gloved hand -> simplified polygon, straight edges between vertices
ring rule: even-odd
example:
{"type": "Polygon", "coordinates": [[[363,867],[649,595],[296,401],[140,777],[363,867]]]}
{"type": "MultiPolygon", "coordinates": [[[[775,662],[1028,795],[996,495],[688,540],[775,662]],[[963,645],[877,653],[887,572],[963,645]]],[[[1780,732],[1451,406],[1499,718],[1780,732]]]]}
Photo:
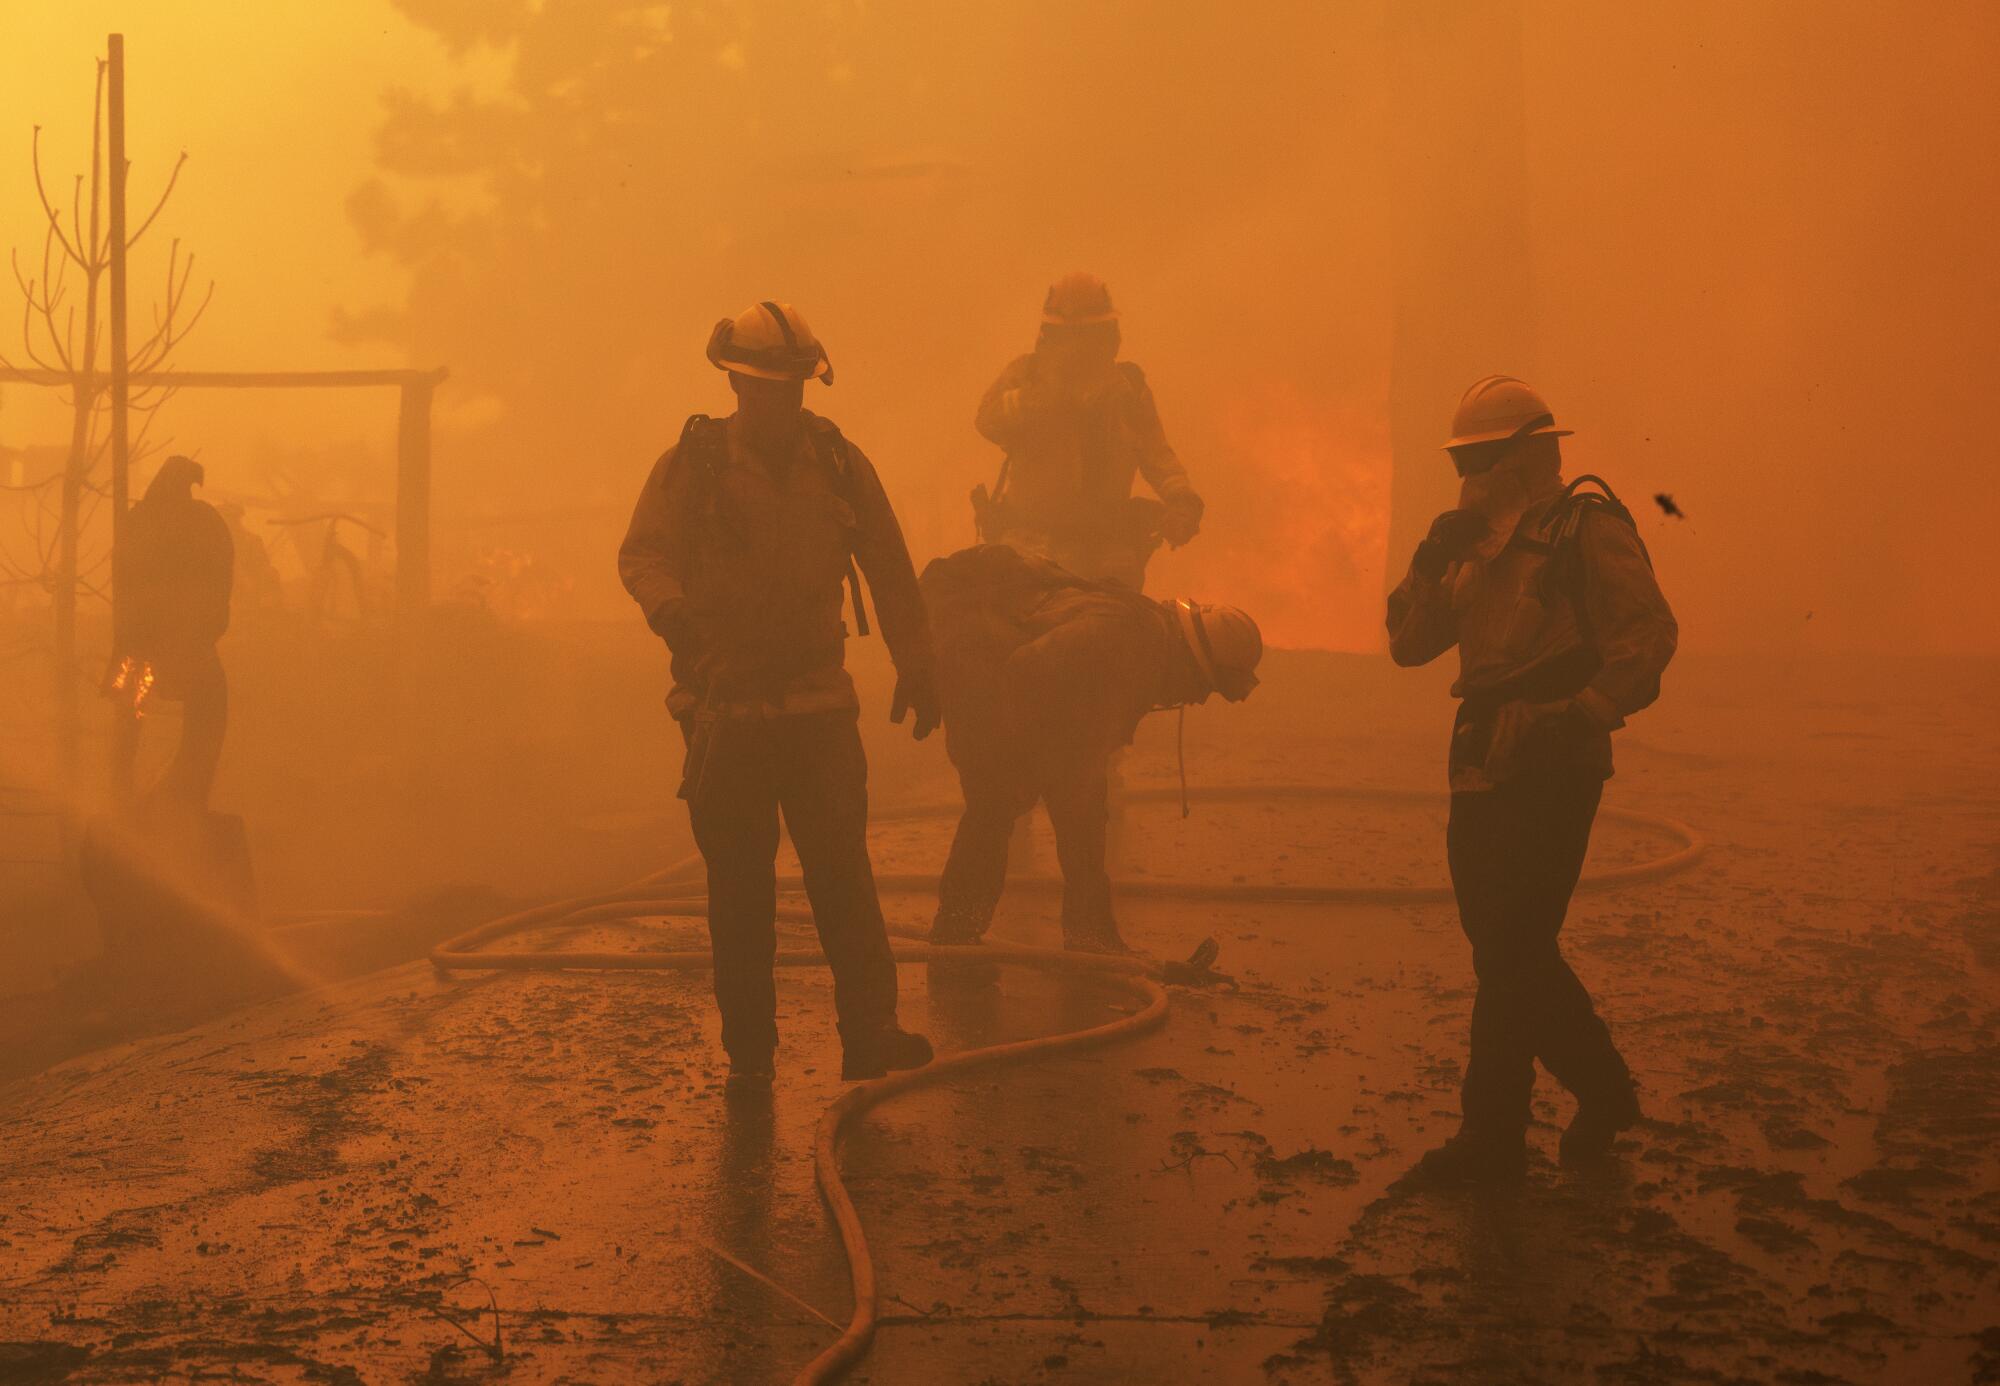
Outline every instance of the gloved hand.
{"type": "Polygon", "coordinates": [[[1553,702],[1533,703],[1517,700],[1505,704],[1497,711],[1483,769],[1487,778],[1498,784],[1507,782],[1524,768],[1525,753],[1539,734],[1555,730],[1555,724],[1561,719],[1586,717],[1583,709],[1572,699],[1553,702]]]}
{"type": "Polygon", "coordinates": [[[1434,521],[1427,536],[1418,546],[1413,559],[1412,567],[1420,576],[1433,580],[1442,577],[1450,563],[1465,558],[1486,534],[1489,527],[1484,517],[1473,510],[1455,509],[1441,513],[1434,521]]]}
{"type": "Polygon", "coordinates": [[[926,666],[920,669],[900,670],[892,700],[891,722],[900,726],[907,712],[915,712],[913,731],[914,739],[921,741],[940,725],[942,719],[941,702],[933,670],[926,666]]]}
{"type": "Polygon", "coordinates": [[[1204,506],[1200,498],[1192,492],[1181,492],[1167,501],[1161,528],[1162,535],[1171,548],[1179,548],[1193,539],[1199,532],[1204,506]]]}

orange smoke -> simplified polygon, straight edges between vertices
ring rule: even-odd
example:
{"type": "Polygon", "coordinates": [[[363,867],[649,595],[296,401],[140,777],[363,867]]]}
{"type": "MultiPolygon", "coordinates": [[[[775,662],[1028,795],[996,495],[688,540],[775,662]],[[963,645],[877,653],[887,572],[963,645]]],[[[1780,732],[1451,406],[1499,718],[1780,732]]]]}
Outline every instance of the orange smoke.
{"type": "Polygon", "coordinates": [[[1160,557],[1148,588],[1161,593],[1182,591],[1243,607],[1257,619],[1268,644],[1281,647],[1368,651],[1381,647],[1383,582],[1390,502],[1390,451],[1385,408],[1386,384],[1337,396],[1308,395],[1292,382],[1271,380],[1218,401],[1212,423],[1214,453],[1194,479],[1209,501],[1202,534],[1187,549],[1160,557]]]}

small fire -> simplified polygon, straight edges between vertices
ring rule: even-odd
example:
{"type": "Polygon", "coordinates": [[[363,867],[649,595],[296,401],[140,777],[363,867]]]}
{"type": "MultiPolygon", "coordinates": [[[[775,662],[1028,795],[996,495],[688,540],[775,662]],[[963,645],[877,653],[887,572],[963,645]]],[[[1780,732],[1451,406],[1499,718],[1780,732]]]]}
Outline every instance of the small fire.
{"type": "Polygon", "coordinates": [[[1379,648],[1390,486],[1389,443],[1382,389],[1320,395],[1276,382],[1223,394],[1228,403],[1207,421],[1209,437],[1189,449],[1191,478],[1210,501],[1201,536],[1183,550],[1160,554],[1147,587],[1156,594],[1186,590],[1207,599],[1241,606],[1257,619],[1269,645],[1364,652],[1379,648]]]}
{"type": "Polygon", "coordinates": [[[132,714],[136,720],[146,715],[146,703],[156,683],[156,673],[151,663],[126,654],[122,659],[110,685],[112,691],[129,693],[132,714]]]}

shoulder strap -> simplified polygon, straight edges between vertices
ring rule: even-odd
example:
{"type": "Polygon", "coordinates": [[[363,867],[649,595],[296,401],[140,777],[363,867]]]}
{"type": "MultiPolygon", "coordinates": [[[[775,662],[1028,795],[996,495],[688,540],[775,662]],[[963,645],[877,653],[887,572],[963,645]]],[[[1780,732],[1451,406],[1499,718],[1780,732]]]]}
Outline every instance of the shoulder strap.
{"type": "Polygon", "coordinates": [[[729,505],[719,479],[730,461],[726,422],[697,413],[687,419],[676,448],[676,459],[684,459],[693,471],[693,498],[696,514],[703,517],[702,522],[713,525],[733,542],[739,545],[747,541],[742,522],[729,505]]]}
{"type": "MultiPolygon", "coordinates": [[[[852,509],[854,468],[850,448],[837,426],[828,421],[815,417],[807,424],[807,431],[816,455],[830,474],[835,494],[852,509]]],[[[871,633],[860,573],[851,553],[847,565],[847,582],[855,615],[857,635],[865,637],[871,633]]]]}
{"type": "Polygon", "coordinates": [[[693,414],[686,421],[676,450],[699,467],[704,480],[711,481],[726,467],[728,460],[728,443],[725,423],[703,414],[693,414]]]}
{"type": "MultiPolygon", "coordinates": [[[[1603,479],[1593,474],[1583,474],[1568,483],[1561,498],[1552,509],[1550,518],[1543,528],[1553,531],[1552,542],[1560,548],[1565,542],[1573,542],[1586,514],[1594,511],[1617,519],[1633,530],[1636,537],[1638,527],[1632,514],[1603,479]],[[1587,485],[1597,488],[1593,490],[1580,489],[1587,485]]],[[[1642,554],[1646,550],[1641,539],[1642,554]]]]}
{"type": "Polygon", "coordinates": [[[1582,556],[1580,532],[1587,515],[1598,514],[1617,521],[1630,528],[1642,554],[1650,565],[1650,557],[1632,514],[1603,479],[1593,474],[1583,474],[1569,482],[1540,527],[1551,556],[1542,581],[1559,588],[1570,600],[1581,637],[1594,650],[1597,644],[1587,602],[1588,572],[1582,556]]]}
{"type": "Polygon", "coordinates": [[[843,499],[850,499],[852,480],[854,469],[849,445],[838,428],[827,420],[816,418],[806,426],[816,456],[832,477],[836,491],[843,499]]]}

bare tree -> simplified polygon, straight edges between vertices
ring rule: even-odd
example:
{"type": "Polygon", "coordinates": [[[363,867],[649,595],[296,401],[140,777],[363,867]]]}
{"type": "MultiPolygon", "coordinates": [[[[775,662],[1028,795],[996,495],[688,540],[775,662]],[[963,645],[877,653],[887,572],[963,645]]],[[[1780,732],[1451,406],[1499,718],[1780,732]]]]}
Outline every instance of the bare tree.
{"type": "MultiPolygon", "coordinates": [[[[49,196],[40,155],[41,126],[34,127],[31,161],[35,186],[46,223],[38,273],[24,268],[17,248],[10,260],[22,303],[20,335],[27,363],[67,391],[72,433],[61,472],[11,489],[27,492],[20,549],[0,535],[0,584],[37,587],[49,593],[53,610],[52,657],[59,761],[66,784],[75,784],[78,760],[80,669],[76,645],[79,596],[108,601],[109,542],[86,554],[85,541],[111,489],[100,480],[111,437],[102,426],[110,366],[102,360],[106,323],[99,299],[113,253],[102,212],[105,193],[103,139],[107,63],[97,63],[89,173],[74,176],[68,215],[49,196]],[[71,293],[81,287],[81,320],[71,293]]],[[[128,349],[128,371],[135,376],[160,370],[203,314],[215,288],[211,281],[197,303],[188,298],[194,262],[175,239],[168,253],[163,297],[155,303],[151,329],[128,349]]],[[[156,384],[134,391],[129,407],[141,417],[130,448],[135,462],[166,444],[147,442],[154,423],[173,388],[156,384]]],[[[182,152],[150,212],[126,238],[126,250],[137,245],[165,208],[188,156],[182,152]]],[[[115,178],[127,177],[130,168],[111,170],[115,178]]],[[[0,367],[16,368],[2,352],[0,367]]]]}

